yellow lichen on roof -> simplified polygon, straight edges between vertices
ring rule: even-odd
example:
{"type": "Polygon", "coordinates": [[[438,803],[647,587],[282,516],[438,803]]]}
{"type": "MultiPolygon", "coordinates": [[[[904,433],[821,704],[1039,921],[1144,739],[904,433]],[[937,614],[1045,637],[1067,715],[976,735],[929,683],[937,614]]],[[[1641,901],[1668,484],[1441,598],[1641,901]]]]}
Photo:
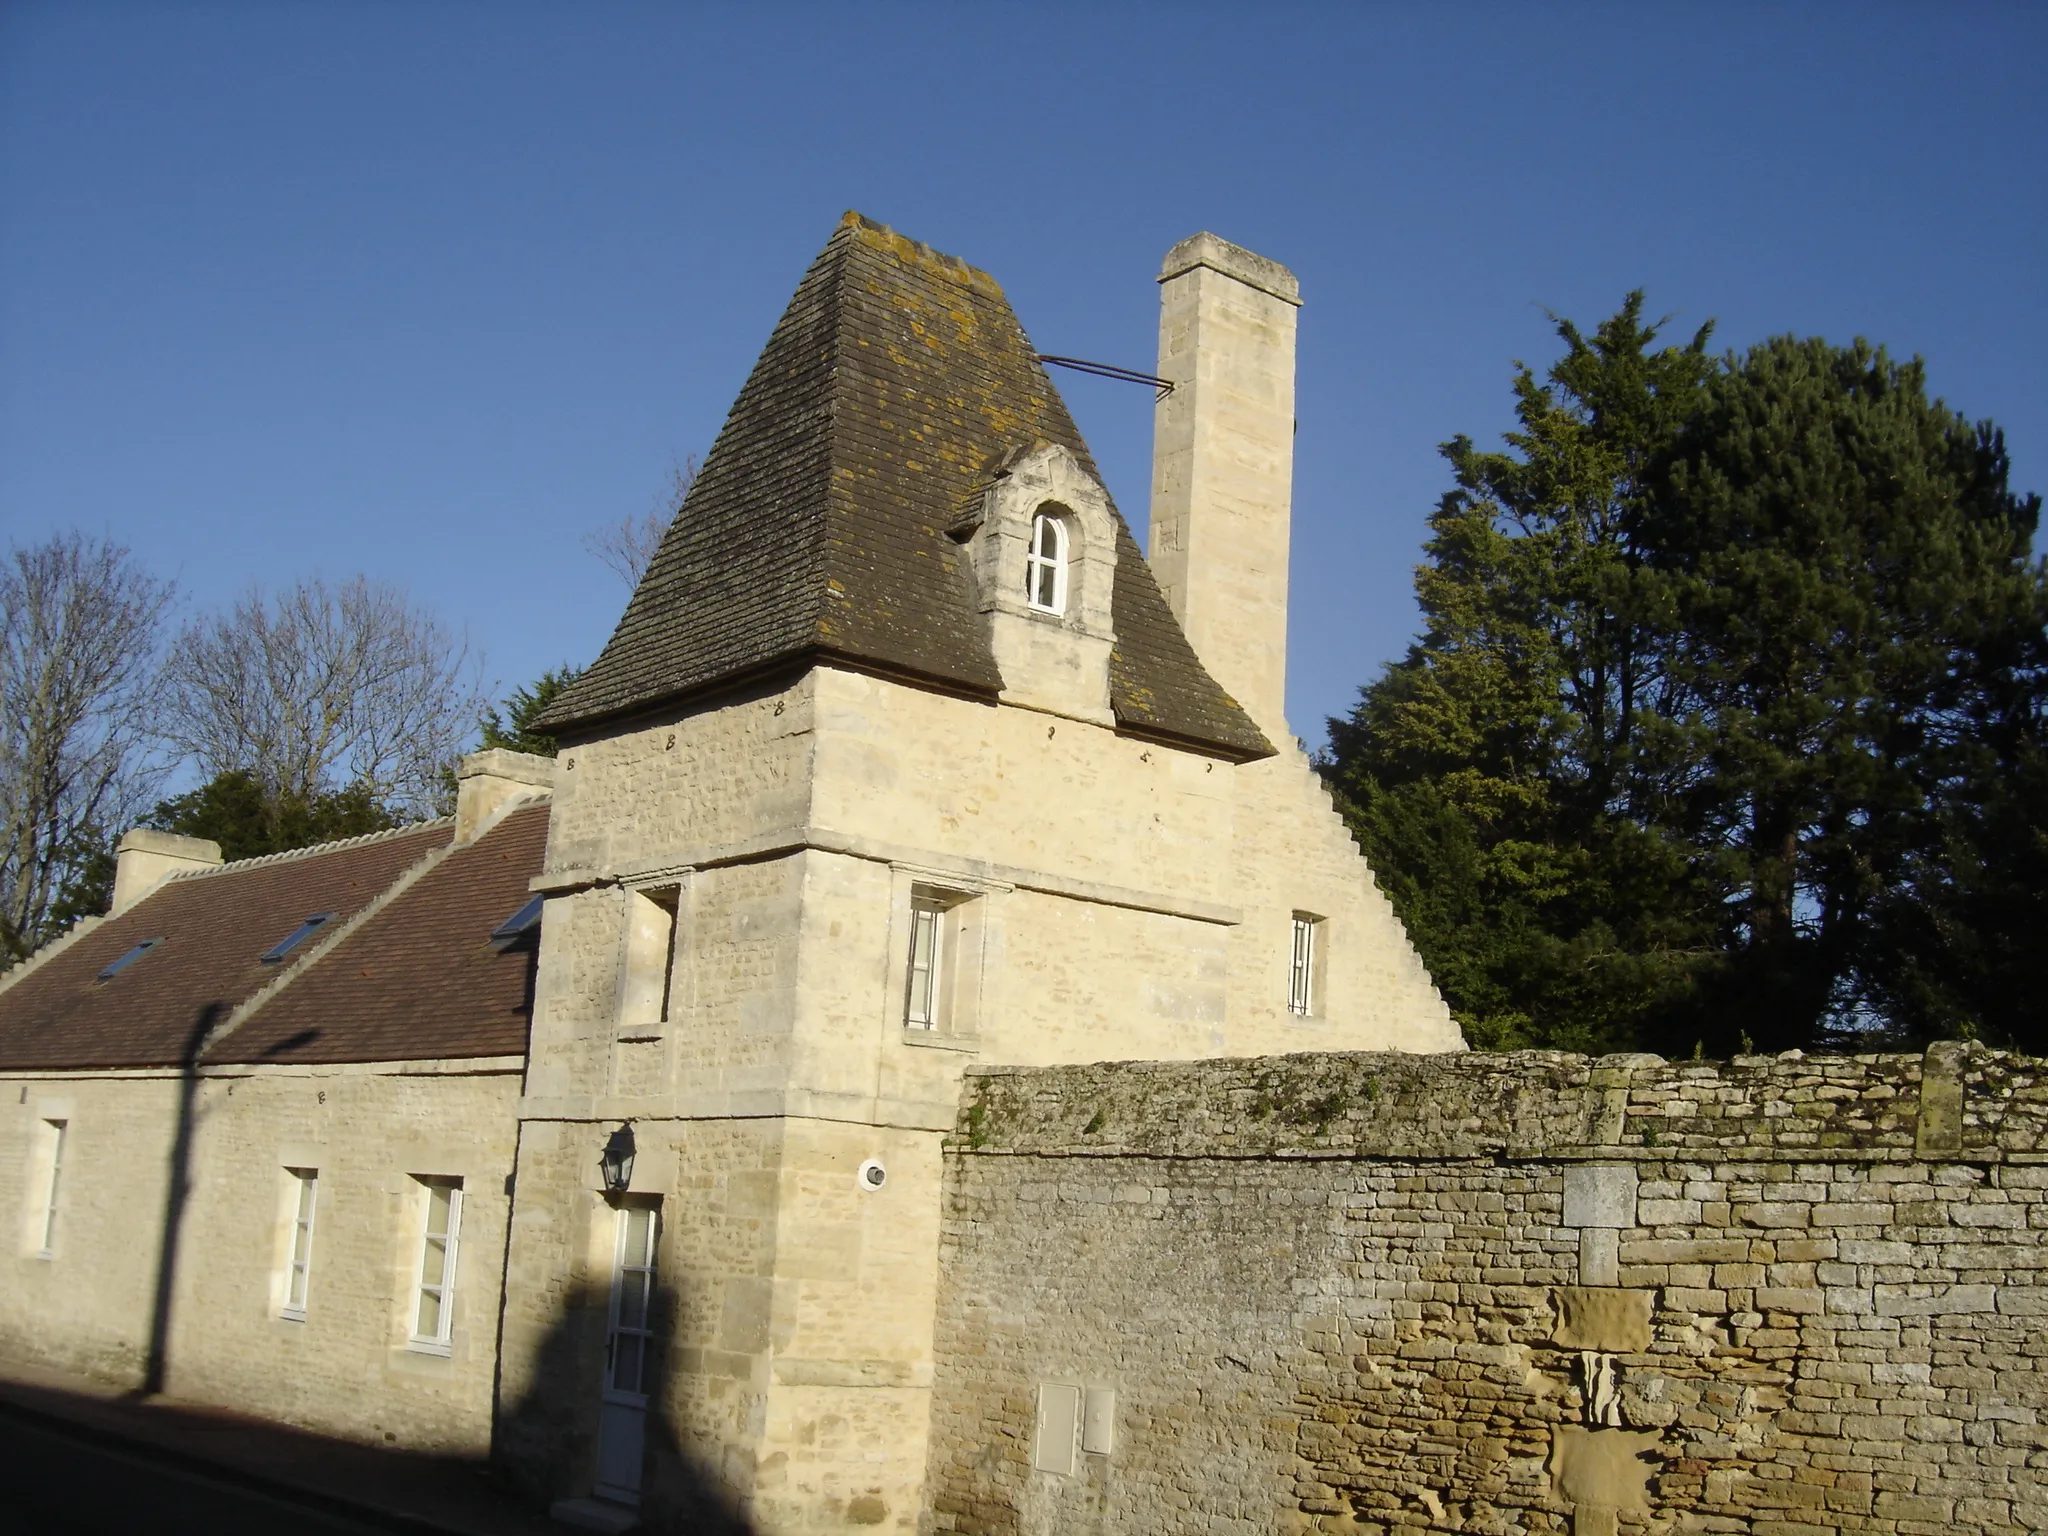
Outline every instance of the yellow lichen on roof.
{"type": "Polygon", "coordinates": [[[993,298],[1003,298],[1003,289],[992,276],[960,259],[938,251],[924,243],[899,234],[891,228],[850,209],[840,220],[840,228],[850,228],[861,242],[888,252],[905,263],[993,298]]]}

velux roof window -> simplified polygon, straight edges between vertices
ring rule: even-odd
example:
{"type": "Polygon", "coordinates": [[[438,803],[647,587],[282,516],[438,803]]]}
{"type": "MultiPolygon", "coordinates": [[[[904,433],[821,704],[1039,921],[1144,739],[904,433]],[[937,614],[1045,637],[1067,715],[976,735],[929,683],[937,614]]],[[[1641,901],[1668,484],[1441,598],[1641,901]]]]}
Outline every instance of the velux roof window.
{"type": "Polygon", "coordinates": [[[280,964],[289,953],[336,917],[334,911],[309,915],[298,928],[288,934],[260,957],[260,964],[280,964]]]}
{"type": "Polygon", "coordinates": [[[492,946],[502,953],[536,933],[541,919],[545,897],[536,893],[489,935],[492,946]]]}
{"type": "Polygon", "coordinates": [[[130,950],[103,968],[97,975],[97,982],[107,982],[155,948],[165,942],[163,936],[142,940],[130,950]]]}

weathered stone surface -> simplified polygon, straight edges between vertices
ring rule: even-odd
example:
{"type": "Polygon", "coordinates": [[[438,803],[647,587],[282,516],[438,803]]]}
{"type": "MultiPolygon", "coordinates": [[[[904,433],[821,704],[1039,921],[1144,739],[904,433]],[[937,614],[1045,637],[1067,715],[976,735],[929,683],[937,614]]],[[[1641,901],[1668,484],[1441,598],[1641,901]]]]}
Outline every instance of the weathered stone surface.
{"type": "MultiPolygon", "coordinates": [[[[1631,1165],[1591,1164],[1566,1168],[1564,1175],[1563,1224],[1570,1227],[1617,1229],[1631,1228],[1637,1224],[1638,1173],[1631,1165]]],[[[1647,1220],[1646,1225],[1659,1224],[1653,1220],[1647,1220]]]]}
{"type": "Polygon", "coordinates": [[[1751,1058],[1735,1063],[1593,1062],[1565,1055],[1426,1057],[1340,1055],[974,1072],[948,1158],[926,1524],[934,1532],[1244,1536],[1273,1531],[1513,1536],[1612,1529],[1619,1536],[2011,1536],[2048,1529],[2048,1310],[2038,1278],[2048,1257],[2048,1166],[2035,1160],[2048,1104],[2041,1061],[1972,1049],[1958,1054],[1960,1151],[1929,1160],[1915,1148],[1920,1056],[1751,1058]],[[1029,1469],[1029,1404],[1040,1380],[1086,1381],[1117,1392],[1116,1450],[1061,1478],[1029,1469]],[[1636,1227],[1568,1226],[1565,1193],[1575,1170],[1625,1164],[1637,1177],[1636,1227]],[[1573,1330],[1594,1233],[1615,1240],[1629,1328],[1573,1330]],[[1596,1351],[1622,1424],[1590,1426],[1585,1351],[1596,1351]],[[1625,1100],[1626,1128],[1601,1138],[1612,1095],[1625,1100]],[[1147,1202],[1116,1204],[1118,1190],[1140,1184],[1147,1202]]]}
{"type": "Polygon", "coordinates": [[[1560,1287],[1556,1293],[1557,1325],[1552,1341],[1560,1348],[1630,1354],[1650,1346],[1653,1294],[1647,1291],[1602,1288],[1560,1287]]]}
{"type": "Polygon", "coordinates": [[[1657,1463],[1653,1460],[1661,1437],[1657,1433],[1560,1425],[1553,1439],[1550,1467],[1552,1483],[1558,1495],[1571,1504],[1613,1510],[1650,1511],[1647,1483],[1657,1463]]]}

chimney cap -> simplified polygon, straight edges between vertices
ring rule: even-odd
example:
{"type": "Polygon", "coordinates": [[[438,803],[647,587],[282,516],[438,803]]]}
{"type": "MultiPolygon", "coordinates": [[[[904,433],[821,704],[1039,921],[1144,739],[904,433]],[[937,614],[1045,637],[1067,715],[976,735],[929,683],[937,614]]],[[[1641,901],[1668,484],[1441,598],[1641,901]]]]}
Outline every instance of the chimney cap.
{"type": "Polygon", "coordinates": [[[1285,266],[1205,231],[1186,238],[1171,248],[1165,257],[1158,281],[1164,283],[1198,267],[1207,267],[1299,308],[1301,302],[1297,277],[1285,266]]]}
{"type": "Polygon", "coordinates": [[[456,769],[457,781],[478,777],[489,777],[540,788],[551,788],[555,780],[556,759],[494,747],[471,753],[461,757],[456,769]]]}
{"type": "Polygon", "coordinates": [[[160,855],[199,864],[218,865],[224,862],[220,844],[215,841],[138,827],[127,831],[117,845],[117,853],[135,852],[160,855]]]}

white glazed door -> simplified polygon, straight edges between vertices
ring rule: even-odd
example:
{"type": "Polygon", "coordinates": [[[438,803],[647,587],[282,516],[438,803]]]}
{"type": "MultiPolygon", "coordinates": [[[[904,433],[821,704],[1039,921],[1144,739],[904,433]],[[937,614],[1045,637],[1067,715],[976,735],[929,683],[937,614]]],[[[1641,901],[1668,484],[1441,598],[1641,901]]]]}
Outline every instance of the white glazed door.
{"type": "Polygon", "coordinates": [[[637,1506],[641,1488],[647,1406],[651,1389],[652,1344],[657,1214],[651,1207],[629,1206],[619,1211],[617,1252],[611,1295],[595,1493],[606,1499],[637,1506]]]}

